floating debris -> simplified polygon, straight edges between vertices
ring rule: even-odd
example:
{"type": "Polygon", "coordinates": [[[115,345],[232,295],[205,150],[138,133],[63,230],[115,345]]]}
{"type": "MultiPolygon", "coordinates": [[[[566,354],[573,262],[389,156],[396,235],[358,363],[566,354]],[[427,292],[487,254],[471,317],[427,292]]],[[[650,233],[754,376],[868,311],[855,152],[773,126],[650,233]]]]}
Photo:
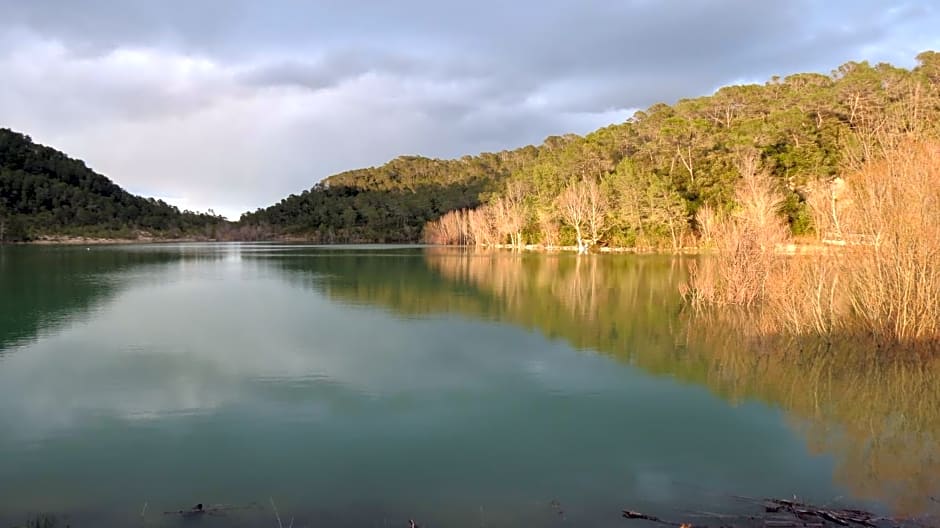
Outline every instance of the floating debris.
{"type": "MultiPolygon", "coordinates": [[[[718,526],[724,527],[745,526],[762,526],[766,528],[823,528],[830,526],[877,528],[883,526],[939,526],[935,524],[925,523],[923,519],[901,518],[882,516],[862,509],[822,507],[812,505],[795,500],[781,499],[766,499],[762,500],[736,496],[736,498],[748,501],[763,507],[763,515],[729,515],[706,512],[695,512],[693,516],[714,518],[719,521],[718,526]]],[[[708,524],[696,524],[663,519],[657,516],[631,510],[622,510],[622,516],[627,519],[642,520],[669,526],[684,528],[706,528],[708,524]]]]}

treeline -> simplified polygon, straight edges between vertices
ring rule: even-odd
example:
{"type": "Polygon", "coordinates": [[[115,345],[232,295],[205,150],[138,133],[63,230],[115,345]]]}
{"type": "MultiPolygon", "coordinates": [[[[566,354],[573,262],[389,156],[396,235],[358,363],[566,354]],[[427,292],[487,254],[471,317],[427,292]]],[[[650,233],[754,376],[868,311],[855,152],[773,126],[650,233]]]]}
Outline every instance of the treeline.
{"type": "Polygon", "coordinates": [[[54,149],[34,143],[28,136],[6,129],[0,129],[0,242],[16,242],[43,236],[80,236],[114,238],[137,238],[142,232],[156,237],[213,236],[216,228],[224,224],[224,219],[216,216],[183,211],[160,200],[132,195],[107,178],[91,170],[81,161],[73,159],[54,149]]]}
{"type": "Polygon", "coordinates": [[[701,208],[711,208],[720,213],[733,211],[742,160],[753,159],[784,198],[779,208],[792,234],[826,234],[813,222],[813,212],[807,200],[812,189],[827,186],[845,168],[875,157],[887,134],[934,136],[940,123],[940,53],[925,52],[917,56],[918,64],[912,71],[887,64],[847,63],[830,74],[797,74],[758,85],[728,86],[711,96],[682,100],[674,105],[658,104],[637,113],[625,123],[603,128],[585,137],[569,136],[540,146],[535,162],[524,165],[499,182],[497,191],[485,197],[481,207],[452,212],[428,224],[424,235],[428,242],[446,244],[577,245],[582,252],[595,245],[680,248],[699,226],[694,219],[701,208]]]}
{"type": "Polygon", "coordinates": [[[511,174],[535,160],[538,152],[535,147],[527,147],[519,150],[465,157],[457,160],[441,160],[415,156],[401,156],[381,166],[344,172],[330,177],[299,195],[291,195],[273,206],[242,215],[239,225],[242,233],[251,237],[295,237],[327,243],[360,242],[415,242],[420,240],[425,224],[452,210],[478,207],[481,203],[481,196],[491,192],[511,174]]]}

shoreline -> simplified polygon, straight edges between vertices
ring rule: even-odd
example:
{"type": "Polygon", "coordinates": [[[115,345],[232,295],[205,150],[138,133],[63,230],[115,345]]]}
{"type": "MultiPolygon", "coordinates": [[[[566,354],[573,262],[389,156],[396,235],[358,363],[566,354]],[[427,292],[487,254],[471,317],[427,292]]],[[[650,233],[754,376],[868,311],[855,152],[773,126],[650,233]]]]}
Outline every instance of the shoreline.
{"type": "MultiPolygon", "coordinates": [[[[715,248],[698,246],[686,246],[676,249],[622,247],[618,246],[605,246],[591,250],[588,254],[625,254],[648,255],[701,255],[712,254],[716,252],[715,248]]],[[[829,254],[839,251],[844,245],[821,243],[791,242],[784,244],[778,244],[775,248],[775,253],[788,256],[805,255],[822,255],[829,254]]],[[[547,246],[540,244],[529,244],[522,246],[515,246],[507,244],[496,244],[475,246],[471,245],[437,245],[432,247],[476,247],[488,249],[495,249],[521,251],[537,253],[577,253],[578,249],[577,245],[559,246],[547,246]]]]}
{"type": "MultiPolygon", "coordinates": [[[[308,239],[294,237],[276,238],[260,240],[243,240],[235,239],[229,240],[198,237],[165,238],[151,237],[129,238],[114,238],[67,236],[62,237],[44,236],[37,239],[21,242],[6,243],[12,246],[35,246],[123,245],[146,244],[247,242],[290,243],[313,243],[326,246],[338,246],[364,244],[393,245],[407,244],[426,245],[419,242],[378,243],[374,242],[338,243],[324,243],[308,239]]],[[[676,249],[624,247],[618,246],[605,246],[594,249],[589,253],[600,254],[674,255],[702,255],[714,253],[714,248],[695,246],[686,246],[676,249]]],[[[775,249],[776,254],[793,256],[800,255],[821,255],[839,251],[843,245],[820,242],[813,243],[791,242],[784,244],[779,244],[775,249]]],[[[574,245],[558,246],[547,246],[540,244],[528,244],[520,247],[507,244],[485,245],[478,246],[468,245],[442,245],[426,244],[430,247],[476,247],[488,249],[523,251],[535,253],[577,253],[578,248],[574,245]]]]}
{"type": "Polygon", "coordinates": [[[216,239],[190,237],[176,238],[163,238],[151,237],[129,238],[113,238],[70,236],[59,237],[53,236],[44,236],[37,239],[19,242],[11,242],[6,244],[12,246],[17,245],[28,246],[33,245],[42,246],[61,245],[66,246],[89,245],[120,245],[143,244],[174,243],[197,242],[222,242],[216,239]]]}

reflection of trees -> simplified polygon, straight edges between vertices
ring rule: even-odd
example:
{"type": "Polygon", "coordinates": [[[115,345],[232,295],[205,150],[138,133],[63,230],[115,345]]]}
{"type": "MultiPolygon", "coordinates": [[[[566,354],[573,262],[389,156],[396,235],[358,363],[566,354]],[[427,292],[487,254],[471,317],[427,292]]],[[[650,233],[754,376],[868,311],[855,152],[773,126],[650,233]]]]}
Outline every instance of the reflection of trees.
{"type": "MultiPolygon", "coordinates": [[[[178,252],[170,251],[97,248],[87,253],[84,248],[34,247],[0,247],[0,353],[17,343],[35,338],[42,331],[69,321],[78,314],[86,313],[104,300],[114,296],[122,283],[114,278],[116,273],[145,265],[163,264],[183,257],[178,252]]],[[[196,258],[195,254],[185,258],[196,258]]]]}
{"type": "MultiPolygon", "coordinates": [[[[552,338],[562,338],[579,348],[592,349],[653,373],[705,386],[728,401],[758,400],[783,408],[814,452],[831,454],[837,459],[836,479],[857,496],[885,501],[900,513],[917,513],[931,506],[928,496],[940,494],[940,383],[936,383],[940,359],[900,361],[877,353],[865,354],[865,343],[836,342],[827,346],[789,341],[753,330],[759,324],[751,318],[727,313],[711,319],[691,318],[682,311],[677,287],[687,272],[682,261],[656,257],[538,255],[503,252],[464,252],[457,250],[428,250],[424,258],[380,258],[320,259],[317,269],[329,277],[324,286],[332,298],[383,305],[406,314],[456,313],[534,328],[552,338]]],[[[307,259],[285,259],[292,267],[307,259]]]]}
{"type": "Polygon", "coordinates": [[[940,369],[940,358],[920,359],[888,357],[864,343],[841,340],[828,344],[792,340],[781,337],[746,337],[752,333],[741,326],[749,323],[749,318],[723,316],[721,320],[695,321],[690,325],[688,353],[690,360],[709,363],[709,375],[703,382],[731,400],[755,399],[779,406],[787,411],[797,429],[806,435],[811,451],[832,454],[837,460],[836,479],[856,496],[888,502],[898,513],[919,513],[935,505],[928,498],[940,492],[940,384],[935,382],[940,369]]]}
{"type": "Polygon", "coordinates": [[[634,336],[670,335],[672,318],[678,310],[679,300],[673,284],[681,270],[669,260],[650,258],[625,259],[605,256],[578,257],[570,254],[546,255],[516,254],[504,252],[460,253],[445,251],[428,255],[427,266],[454,283],[463,287],[469,286],[496,299],[503,319],[529,327],[535,327],[552,337],[562,337],[579,347],[626,355],[632,348],[634,336]]]}

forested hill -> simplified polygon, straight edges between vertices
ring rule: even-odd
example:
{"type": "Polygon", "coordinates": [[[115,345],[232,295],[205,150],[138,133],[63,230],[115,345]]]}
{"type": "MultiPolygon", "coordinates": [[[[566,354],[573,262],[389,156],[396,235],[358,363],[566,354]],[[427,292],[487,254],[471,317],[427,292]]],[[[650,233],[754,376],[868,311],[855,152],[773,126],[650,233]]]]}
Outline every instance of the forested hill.
{"type": "Polygon", "coordinates": [[[217,217],[181,211],[161,201],[134,196],[78,161],[10,130],[0,129],[0,231],[7,240],[54,234],[136,238],[141,232],[159,236],[212,236],[222,226],[226,238],[299,238],[322,242],[414,242],[423,238],[440,243],[520,243],[571,244],[582,239],[597,245],[629,246],[669,241],[675,248],[695,225],[695,213],[705,205],[720,210],[731,210],[743,159],[756,159],[759,170],[767,171],[786,196],[785,211],[794,234],[813,231],[813,219],[806,201],[808,187],[830,179],[877,145],[878,138],[889,132],[935,135],[940,131],[940,53],[925,52],[917,56],[918,65],[910,70],[886,64],[848,62],[829,74],[807,73],[773,78],[764,84],[728,86],[712,95],[652,106],[627,120],[584,136],[551,136],[542,145],[446,160],[404,155],[378,167],[355,170],[331,176],[303,193],[289,196],[277,204],[243,215],[236,229],[217,217]],[[596,211],[589,225],[570,219],[572,200],[589,201],[596,211]]]}
{"type": "MultiPolygon", "coordinates": [[[[483,235],[493,242],[509,243],[515,231],[526,242],[573,243],[574,233],[560,202],[564,190],[584,181],[603,193],[602,202],[608,207],[594,243],[626,246],[659,238],[677,241],[693,224],[694,213],[705,204],[730,209],[743,153],[756,153],[761,169],[769,172],[789,198],[784,208],[795,234],[813,230],[812,221],[804,200],[806,186],[835,176],[858,151],[858,138],[889,129],[920,133],[940,124],[940,53],[925,52],[917,56],[918,66],[911,70],[884,64],[848,62],[829,74],[807,73],[776,77],[763,84],[724,87],[712,95],[652,106],[629,119],[585,136],[550,137],[542,146],[446,161],[404,156],[379,167],[337,174],[300,195],[292,195],[272,207],[243,215],[241,224],[272,235],[292,235],[327,241],[416,241],[420,235],[423,222],[448,211],[484,205],[483,235]]],[[[441,225],[431,225],[433,242],[455,242],[441,225]]]]}
{"type": "Polygon", "coordinates": [[[498,188],[498,184],[514,172],[520,170],[537,158],[539,150],[531,146],[519,150],[468,156],[454,160],[442,160],[416,156],[401,156],[379,167],[354,170],[331,176],[299,195],[291,195],[273,206],[243,215],[240,222],[244,228],[254,228],[264,236],[297,236],[323,242],[412,242],[420,240],[424,224],[451,210],[479,206],[482,197],[498,188]]]}
{"type": "Polygon", "coordinates": [[[28,136],[6,129],[0,129],[0,239],[7,242],[25,240],[42,236],[83,236],[113,238],[136,238],[143,234],[158,237],[172,237],[211,234],[215,226],[223,222],[221,218],[209,215],[184,212],[162,201],[132,195],[107,178],[91,170],[81,161],[73,159],[52,148],[34,143],[28,136]]]}

